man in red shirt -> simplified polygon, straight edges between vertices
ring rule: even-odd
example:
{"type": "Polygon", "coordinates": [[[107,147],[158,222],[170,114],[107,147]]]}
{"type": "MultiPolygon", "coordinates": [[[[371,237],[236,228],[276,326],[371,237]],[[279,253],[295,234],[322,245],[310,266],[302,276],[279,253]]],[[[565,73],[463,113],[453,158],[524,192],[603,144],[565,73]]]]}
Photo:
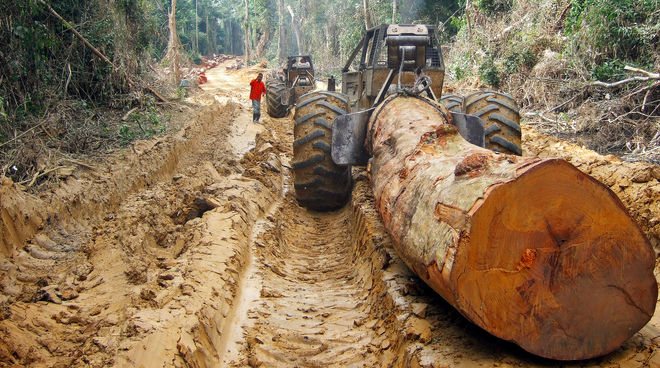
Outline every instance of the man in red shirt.
{"type": "Polygon", "coordinates": [[[253,122],[258,123],[260,118],[261,98],[262,95],[265,95],[266,91],[265,85],[262,81],[263,73],[259,73],[256,79],[252,80],[250,83],[251,88],[250,95],[250,99],[252,100],[253,110],[253,122]]]}

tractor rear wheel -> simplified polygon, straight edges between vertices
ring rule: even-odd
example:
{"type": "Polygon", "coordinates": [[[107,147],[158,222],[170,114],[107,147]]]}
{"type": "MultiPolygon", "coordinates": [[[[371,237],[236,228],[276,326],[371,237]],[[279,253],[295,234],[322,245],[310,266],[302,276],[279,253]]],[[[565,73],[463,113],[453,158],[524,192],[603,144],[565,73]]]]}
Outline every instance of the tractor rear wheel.
{"type": "Polygon", "coordinates": [[[337,92],[316,91],[306,94],[300,97],[296,105],[293,148],[294,156],[292,165],[294,176],[294,186],[296,197],[300,205],[313,210],[324,211],[337,209],[343,206],[349,198],[351,187],[351,168],[338,166],[331,159],[332,125],[337,116],[348,113],[350,108],[347,97],[337,92]]]}
{"type": "Polygon", "coordinates": [[[285,89],[285,83],[279,80],[271,80],[266,83],[266,93],[267,111],[270,116],[276,118],[281,118],[287,115],[288,109],[288,105],[283,105],[281,101],[282,95],[285,89]]]}
{"type": "Polygon", "coordinates": [[[460,113],[464,113],[464,97],[457,95],[450,94],[448,95],[443,95],[440,100],[445,106],[449,111],[460,113]]]}
{"type": "Polygon", "coordinates": [[[522,155],[520,117],[518,108],[516,102],[510,95],[491,91],[473,93],[465,98],[465,114],[469,114],[477,116],[483,120],[485,129],[486,148],[499,152],[518,155],[522,155]]]}

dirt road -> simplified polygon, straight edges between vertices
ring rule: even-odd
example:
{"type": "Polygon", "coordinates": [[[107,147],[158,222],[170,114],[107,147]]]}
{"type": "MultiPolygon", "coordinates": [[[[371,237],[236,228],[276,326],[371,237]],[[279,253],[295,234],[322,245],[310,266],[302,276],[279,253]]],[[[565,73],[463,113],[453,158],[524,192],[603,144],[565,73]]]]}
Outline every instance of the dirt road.
{"type": "MultiPolygon", "coordinates": [[[[491,336],[468,322],[408,271],[394,252],[372,205],[366,173],[354,169],[355,186],[350,204],[340,211],[325,214],[310,212],[295,204],[290,168],[293,119],[272,119],[262,113],[262,124],[252,124],[247,83],[259,69],[228,73],[222,66],[209,71],[205,91],[190,98],[175,118],[182,126],[175,134],[136,143],[133,147],[106,158],[77,166],[69,178],[34,195],[5,179],[0,187],[2,224],[0,251],[0,366],[243,367],[519,367],[523,366],[610,367],[660,367],[660,320],[657,314],[644,329],[613,354],[589,361],[562,363],[540,359],[491,336]]],[[[617,178],[621,194],[638,185],[638,191],[628,193],[631,210],[651,239],[657,230],[658,179],[646,165],[651,177],[645,183],[637,179],[622,189],[617,178]]],[[[527,132],[535,140],[526,148],[547,155],[576,151],[570,147],[550,152],[535,148],[534,143],[546,139],[527,132]]],[[[625,177],[624,163],[610,162],[597,167],[608,167],[625,177]]]]}

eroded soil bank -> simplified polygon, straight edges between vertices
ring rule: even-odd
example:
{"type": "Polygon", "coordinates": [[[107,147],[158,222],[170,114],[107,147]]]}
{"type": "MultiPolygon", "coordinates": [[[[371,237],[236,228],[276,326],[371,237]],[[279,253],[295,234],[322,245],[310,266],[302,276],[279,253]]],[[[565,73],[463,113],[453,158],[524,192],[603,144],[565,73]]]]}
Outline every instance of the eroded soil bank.
{"type": "MultiPolygon", "coordinates": [[[[589,361],[560,363],[531,356],[517,347],[493,337],[468,322],[412,274],[394,252],[375,211],[365,171],[354,168],[355,185],[349,206],[332,213],[314,213],[299,207],[293,198],[290,168],[293,119],[272,119],[263,114],[262,125],[252,124],[246,83],[259,69],[230,72],[221,66],[208,72],[208,89],[190,100],[191,109],[184,109],[179,133],[142,142],[105,160],[78,167],[66,181],[35,196],[5,179],[0,187],[2,222],[0,256],[0,366],[245,367],[489,367],[496,366],[647,367],[660,366],[660,320],[658,316],[613,354],[589,361]]],[[[657,250],[659,246],[660,186],[657,166],[624,163],[526,130],[524,151],[544,157],[563,157],[611,187],[628,207],[657,250]]]]}

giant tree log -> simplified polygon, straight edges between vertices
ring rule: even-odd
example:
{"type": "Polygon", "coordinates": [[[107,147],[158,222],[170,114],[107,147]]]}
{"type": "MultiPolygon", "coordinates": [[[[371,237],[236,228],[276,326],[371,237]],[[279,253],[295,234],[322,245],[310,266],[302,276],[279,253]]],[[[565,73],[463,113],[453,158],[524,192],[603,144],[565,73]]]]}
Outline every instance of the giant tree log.
{"type": "Polygon", "coordinates": [[[615,194],[605,186],[563,160],[516,156],[500,154],[469,144],[457,132],[445,107],[418,97],[392,97],[375,109],[370,121],[368,148],[373,155],[370,172],[376,206],[399,254],[421,278],[468,319],[494,335],[513,342],[535,355],[562,360],[586,359],[611,352],[645,325],[653,314],[657,297],[657,285],[653,274],[654,254],[649,243],[615,194]]]}

